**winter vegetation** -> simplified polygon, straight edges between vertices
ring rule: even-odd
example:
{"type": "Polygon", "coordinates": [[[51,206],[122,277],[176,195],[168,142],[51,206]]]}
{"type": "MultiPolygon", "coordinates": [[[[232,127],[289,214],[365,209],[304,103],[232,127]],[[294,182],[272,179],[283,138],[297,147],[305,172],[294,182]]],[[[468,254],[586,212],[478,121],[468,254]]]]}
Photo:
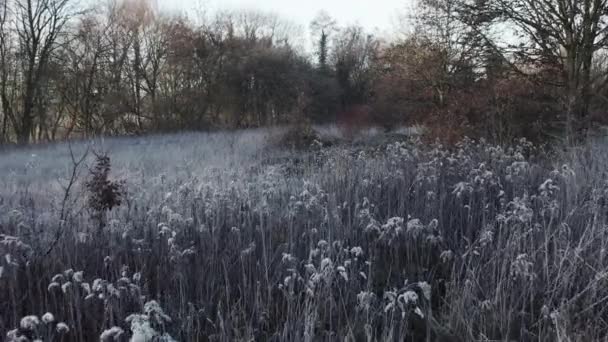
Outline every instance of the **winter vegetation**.
{"type": "Polygon", "coordinates": [[[604,137],[608,88],[608,0],[421,0],[401,18],[398,35],[380,37],[357,25],[343,25],[323,11],[310,23],[309,32],[273,14],[252,10],[204,11],[181,16],[160,11],[153,1],[0,0],[0,337],[9,342],[58,341],[296,341],[509,341],[568,342],[605,341],[608,334],[608,143],[604,137]],[[312,50],[301,42],[310,38],[312,50]]]}
{"type": "Polygon", "coordinates": [[[272,13],[239,9],[210,11],[206,8],[183,15],[160,11],[155,0],[1,0],[0,5],[0,144],[26,144],[105,136],[138,135],[184,131],[209,131],[307,123],[320,124],[337,122],[354,129],[373,125],[389,129],[402,126],[424,125],[433,139],[452,144],[467,136],[504,144],[523,137],[535,142],[556,139],[576,143],[593,134],[597,125],[607,123],[605,109],[608,96],[608,2],[601,0],[416,0],[410,10],[402,13],[393,34],[381,34],[355,24],[340,23],[321,10],[306,29],[272,13]]]}
{"type": "Polygon", "coordinates": [[[366,341],[597,341],[608,334],[606,304],[608,296],[606,251],[608,247],[606,198],[608,191],[604,170],[608,167],[605,142],[592,143],[557,154],[523,139],[507,147],[466,139],[453,146],[423,143],[416,135],[369,133],[356,141],[347,141],[325,129],[306,150],[276,147],[285,135],[285,130],[252,130],[236,132],[198,133],[140,138],[115,138],[14,150],[3,153],[0,168],[0,332],[10,341],[307,341],[333,340],[366,341]]]}

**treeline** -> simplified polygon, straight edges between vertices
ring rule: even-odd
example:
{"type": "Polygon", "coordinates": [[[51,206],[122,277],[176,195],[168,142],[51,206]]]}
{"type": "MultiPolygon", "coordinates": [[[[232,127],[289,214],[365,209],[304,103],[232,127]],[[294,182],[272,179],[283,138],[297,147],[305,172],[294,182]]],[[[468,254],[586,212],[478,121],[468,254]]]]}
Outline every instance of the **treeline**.
{"type": "Polygon", "coordinates": [[[88,8],[79,7],[74,0],[1,0],[0,5],[0,143],[30,143],[99,135],[143,134],[149,132],[242,128],[302,122],[336,122],[349,129],[375,124],[389,128],[398,125],[422,124],[431,137],[453,142],[466,134],[501,141],[520,135],[539,140],[549,137],[579,138],[603,120],[607,88],[608,3],[604,0],[419,0],[416,11],[403,20],[408,32],[395,38],[376,37],[357,25],[342,26],[322,11],[311,24],[308,33],[274,15],[252,11],[232,11],[194,18],[162,13],[149,0],[108,0],[88,8]],[[302,40],[309,34],[314,44],[312,54],[303,48],[302,40]]]}

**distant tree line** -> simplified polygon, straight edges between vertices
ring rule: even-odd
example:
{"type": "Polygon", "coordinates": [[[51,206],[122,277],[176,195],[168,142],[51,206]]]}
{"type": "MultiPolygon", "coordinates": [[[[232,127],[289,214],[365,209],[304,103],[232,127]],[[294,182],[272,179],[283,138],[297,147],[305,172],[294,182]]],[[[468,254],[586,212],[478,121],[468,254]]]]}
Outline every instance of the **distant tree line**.
{"type": "Polygon", "coordinates": [[[606,117],[602,111],[608,98],[607,86],[608,0],[420,0],[415,12],[404,21],[409,32],[391,40],[373,35],[356,25],[343,27],[322,11],[309,26],[315,52],[309,55],[301,42],[303,36],[298,27],[272,14],[253,11],[223,11],[199,20],[160,12],[150,0],[107,0],[84,9],[71,0],[0,0],[0,143],[31,143],[100,135],[144,134],[150,132],[244,128],[300,122],[336,122],[348,128],[374,124],[389,128],[399,125],[424,124],[431,137],[452,141],[466,134],[501,141],[517,136],[543,139],[554,136],[578,139],[606,117]]]}

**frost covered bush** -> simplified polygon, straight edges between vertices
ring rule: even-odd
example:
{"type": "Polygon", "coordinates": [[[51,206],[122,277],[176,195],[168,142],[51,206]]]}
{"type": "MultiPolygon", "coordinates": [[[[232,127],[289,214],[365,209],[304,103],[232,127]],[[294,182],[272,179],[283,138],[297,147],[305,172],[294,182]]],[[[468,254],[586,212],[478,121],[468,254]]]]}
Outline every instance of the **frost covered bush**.
{"type": "Polygon", "coordinates": [[[111,170],[111,165],[110,158],[106,155],[96,155],[95,165],[91,171],[90,178],[85,185],[89,193],[88,202],[89,209],[93,211],[93,216],[99,221],[100,227],[105,224],[104,220],[107,211],[111,211],[112,209],[121,205],[124,189],[123,183],[109,179],[109,175],[111,170]]]}
{"type": "Polygon", "coordinates": [[[60,220],[67,155],[65,145],[50,146],[36,153],[35,163],[15,150],[0,162],[0,308],[0,333],[9,340],[90,341],[240,341],[259,340],[304,341],[327,340],[441,340],[594,341],[607,335],[605,301],[608,296],[608,207],[608,184],[603,173],[608,167],[608,153],[603,145],[592,145],[557,156],[521,140],[510,146],[494,146],[465,139],[453,148],[402,140],[371,144],[342,145],[296,152],[268,148],[263,142],[268,131],[110,140],[101,147],[112,155],[112,174],[130,189],[120,199],[122,204],[104,212],[104,230],[88,207],[86,182],[77,182],[65,216],[60,220]],[[66,228],[53,249],[58,226],[66,228]]]}
{"type": "Polygon", "coordinates": [[[130,325],[131,335],[130,342],[145,342],[149,341],[162,342],[171,342],[175,341],[170,335],[166,333],[166,324],[171,323],[171,318],[165,314],[163,310],[156,301],[149,301],[144,306],[143,314],[132,314],[127,317],[126,322],[130,325]]]}

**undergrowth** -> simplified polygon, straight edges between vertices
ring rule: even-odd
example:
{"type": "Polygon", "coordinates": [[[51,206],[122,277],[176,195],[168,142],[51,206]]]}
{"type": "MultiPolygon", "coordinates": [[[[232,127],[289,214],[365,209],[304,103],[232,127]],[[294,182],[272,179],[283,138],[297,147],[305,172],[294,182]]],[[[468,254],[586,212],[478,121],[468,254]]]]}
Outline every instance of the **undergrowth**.
{"type": "MultiPolygon", "coordinates": [[[[257,153],[228,167],[173,165],[177,175],[153,172],[144,154],[139,165],[124,163],[114,169],[129,189],[116,204],[101,208],[106,217],[100,234],[98,220],[92,212],[86,179],[77,184],[69,214],[58,220],[58,187],[36,189],[13,173],[11,193],[0,191],[0,332],[11,341],[252,341],[467,341],[482,340],[551,341],[597,341],[607,336],[608,264],[608,184],[605,173],[608,162],[604,149],[593,145],[549,158],[544,151],[523,140],[507,148],[465,140],[452,149],[413,142],[389,142],[372,146],[339,146],[268,159],[281,162],[267,162],[257,153]],[[53,238],[48,236],[59,224],[68,231],[46,257],[40,254],[53,238]]],[[[105,184],[116,184],[103,171],[105,184]]],[[[45,161],[27,167],[42,168],[45,161]]]]}

